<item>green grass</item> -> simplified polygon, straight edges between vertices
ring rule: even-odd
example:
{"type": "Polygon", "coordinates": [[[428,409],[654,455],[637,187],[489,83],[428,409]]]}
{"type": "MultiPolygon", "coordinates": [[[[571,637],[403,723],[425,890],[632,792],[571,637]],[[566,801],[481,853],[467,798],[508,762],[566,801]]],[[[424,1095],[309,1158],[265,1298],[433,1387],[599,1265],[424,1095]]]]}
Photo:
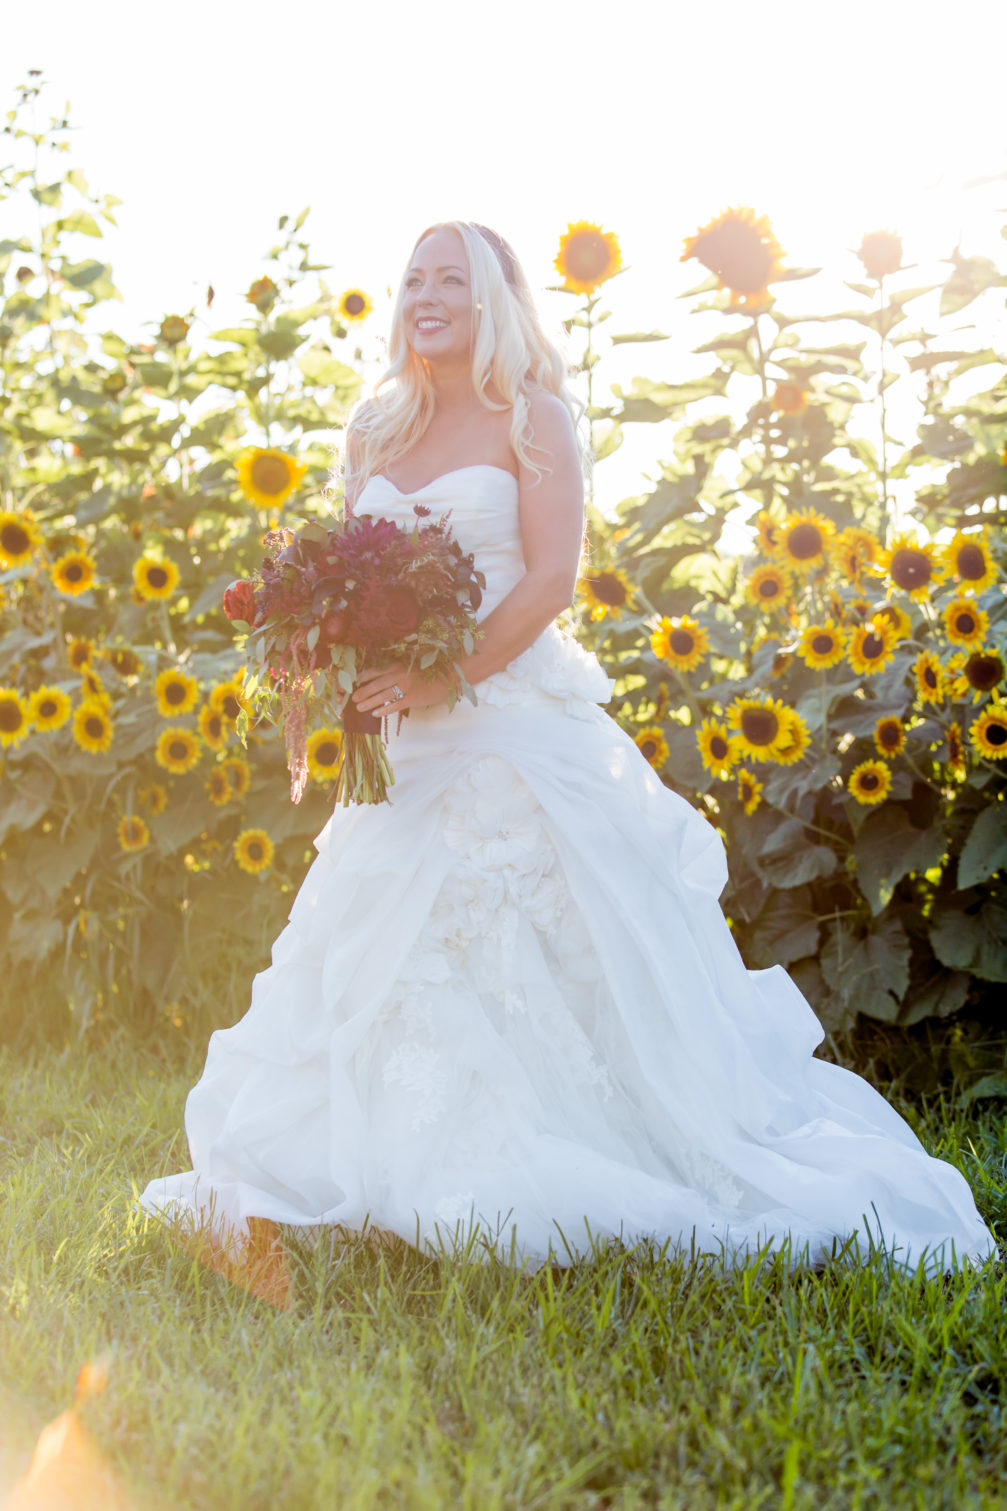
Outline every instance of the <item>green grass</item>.
{"type": "MultiPolygon", "coordinates": [[[[552,1511],[559,1508],[709,1508],[1007,1508],[1004,1399],[1007,1364],[1007,1282],[1002,1274],[928,1280],[886,1273],[883,1262],[817,1275],[754,1262],[734,1274],[617,1248],[569,1271],[525,1277],[470,1261],[435,1261],[402,1244],[381,1252],[358,1240],[334,1249],[327,1235],[284,1228],[297,1288],[294,1307],[280,1311],[190,1260],[158,1227],[131,1213],[132,1187],[189,1164],[181,1123],[185,1095],[202,1068],[205,1044],[174,1066],[123,1042],[99,1053],[0,1050],[3,1182],[0,1354],[10,1405],[0,1463],[7,1484],[26,1465],[37,1430],[69,1404],[78,1368],[106,1348],[113,1354],[107,1390],[84,1407],[84,1420],[132,1485],[137,1507],[292,1511],[334,1507],[552,1511]]],[[[932,1105],[923,1113],[900,1104],[929,1148],[964,1169],[986,1218],[1007,1233],[1007,1139],[999,1103],[963,1113],[932,1105]]]]}

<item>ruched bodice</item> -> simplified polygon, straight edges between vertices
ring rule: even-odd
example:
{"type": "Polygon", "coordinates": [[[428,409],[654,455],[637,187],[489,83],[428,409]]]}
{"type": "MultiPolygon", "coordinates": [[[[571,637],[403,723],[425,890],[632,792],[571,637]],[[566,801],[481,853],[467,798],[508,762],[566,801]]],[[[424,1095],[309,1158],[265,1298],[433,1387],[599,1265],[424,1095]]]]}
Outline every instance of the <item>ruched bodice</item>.
{"type": "MultiPolygon", "coordinates": [[[[420,504],[435,518],[450,512],[450,528],[464,551],[472,553],[487,582],[477,617],[481,622],[519,582],[526,569],[521,540],[518,478],[494,464],[481,463],[449,470],[414,492],[404,493],[384,474],[372,475],[359,496],[354,513],[386,518],[406,527],[415,521],[414,506],[420,504]]],[[[585,651],[573,637],[552,624],[506,668],[482,680],[476,689],[479,700],[495,707],[560,699],[571,713],[585,713],[584,704],[608,703],[614,686],[595,656],[585,651]]],[[[423,711],[424,719],[440,717],[442,710],[423,711]]]]}

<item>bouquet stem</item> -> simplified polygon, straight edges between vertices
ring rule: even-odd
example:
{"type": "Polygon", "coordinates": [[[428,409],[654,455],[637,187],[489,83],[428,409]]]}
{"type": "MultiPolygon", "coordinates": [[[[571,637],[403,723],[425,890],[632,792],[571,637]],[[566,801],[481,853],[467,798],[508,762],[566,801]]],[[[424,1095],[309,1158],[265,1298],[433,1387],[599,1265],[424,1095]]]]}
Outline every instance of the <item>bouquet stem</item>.
{"type": "Polygon", "coordinates": [[[387,800],[387,790],[394,782],[394,777],[386,752],[381,730],[381,719],[372,713],[360,710],[349,697],[345,702],[342,714],[343,738],[335,791],[335,801],[347,806],[351,803],[362,804],[376,804],[387,800]]]}

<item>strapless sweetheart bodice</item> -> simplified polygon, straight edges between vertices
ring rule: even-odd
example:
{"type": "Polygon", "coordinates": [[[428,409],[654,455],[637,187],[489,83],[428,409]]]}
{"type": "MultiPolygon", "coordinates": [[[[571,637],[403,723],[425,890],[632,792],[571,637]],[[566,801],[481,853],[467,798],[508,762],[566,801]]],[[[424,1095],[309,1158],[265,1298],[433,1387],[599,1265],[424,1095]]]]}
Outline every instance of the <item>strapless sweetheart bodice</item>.
{"type": "MultiPolygon", "coordinates": [[[[381,473],[373,474],[358,497],[354,513],[386,518],[406,528],[415,522],[415,505],[422,505],[434,519],[449,513],[449,525],[463,552],[471,552],[487,583],[476,618],[482,621],[514,587],[526,570],[521,541],[518,480],[512,473],[493,464],[481,463],[449,470],[413,492],[405,493],[381,473]]],[[[608,703],[614,685],[596,658],[554,623],[504,669],[482,680],[475,690],[480,701],[497,707],[540,699],[562,699],[572,713],[586,704],[608,703]]]]}

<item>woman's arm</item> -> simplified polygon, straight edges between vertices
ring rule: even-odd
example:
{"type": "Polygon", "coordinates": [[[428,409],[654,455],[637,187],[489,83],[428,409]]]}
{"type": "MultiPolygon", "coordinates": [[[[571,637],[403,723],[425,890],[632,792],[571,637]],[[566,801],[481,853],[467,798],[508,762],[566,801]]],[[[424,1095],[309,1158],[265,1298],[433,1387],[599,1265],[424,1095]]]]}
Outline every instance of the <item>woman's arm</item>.
{"type": "MultiPolygon", "coordinates": [[[[472,686],[505,666],[526,649],[574,598],[583,534],[583,486],[573,425],[564,403],[555,395],[540,390],[529,399],[533,449],[545,451],[552,469],[539,477],[519,459],[519,515],[525,574],[508,594],[479,624],[484,633],[474,653],[460,660],[464,675],[472,686]]],[[[365,668],[353,697],[361,709],[372,710],[386,702],[395,683],[406,693],[395,711],[447,702],[448,684],[431,683],[414,674],[390,668],[381,672],[365,668]]]]}

